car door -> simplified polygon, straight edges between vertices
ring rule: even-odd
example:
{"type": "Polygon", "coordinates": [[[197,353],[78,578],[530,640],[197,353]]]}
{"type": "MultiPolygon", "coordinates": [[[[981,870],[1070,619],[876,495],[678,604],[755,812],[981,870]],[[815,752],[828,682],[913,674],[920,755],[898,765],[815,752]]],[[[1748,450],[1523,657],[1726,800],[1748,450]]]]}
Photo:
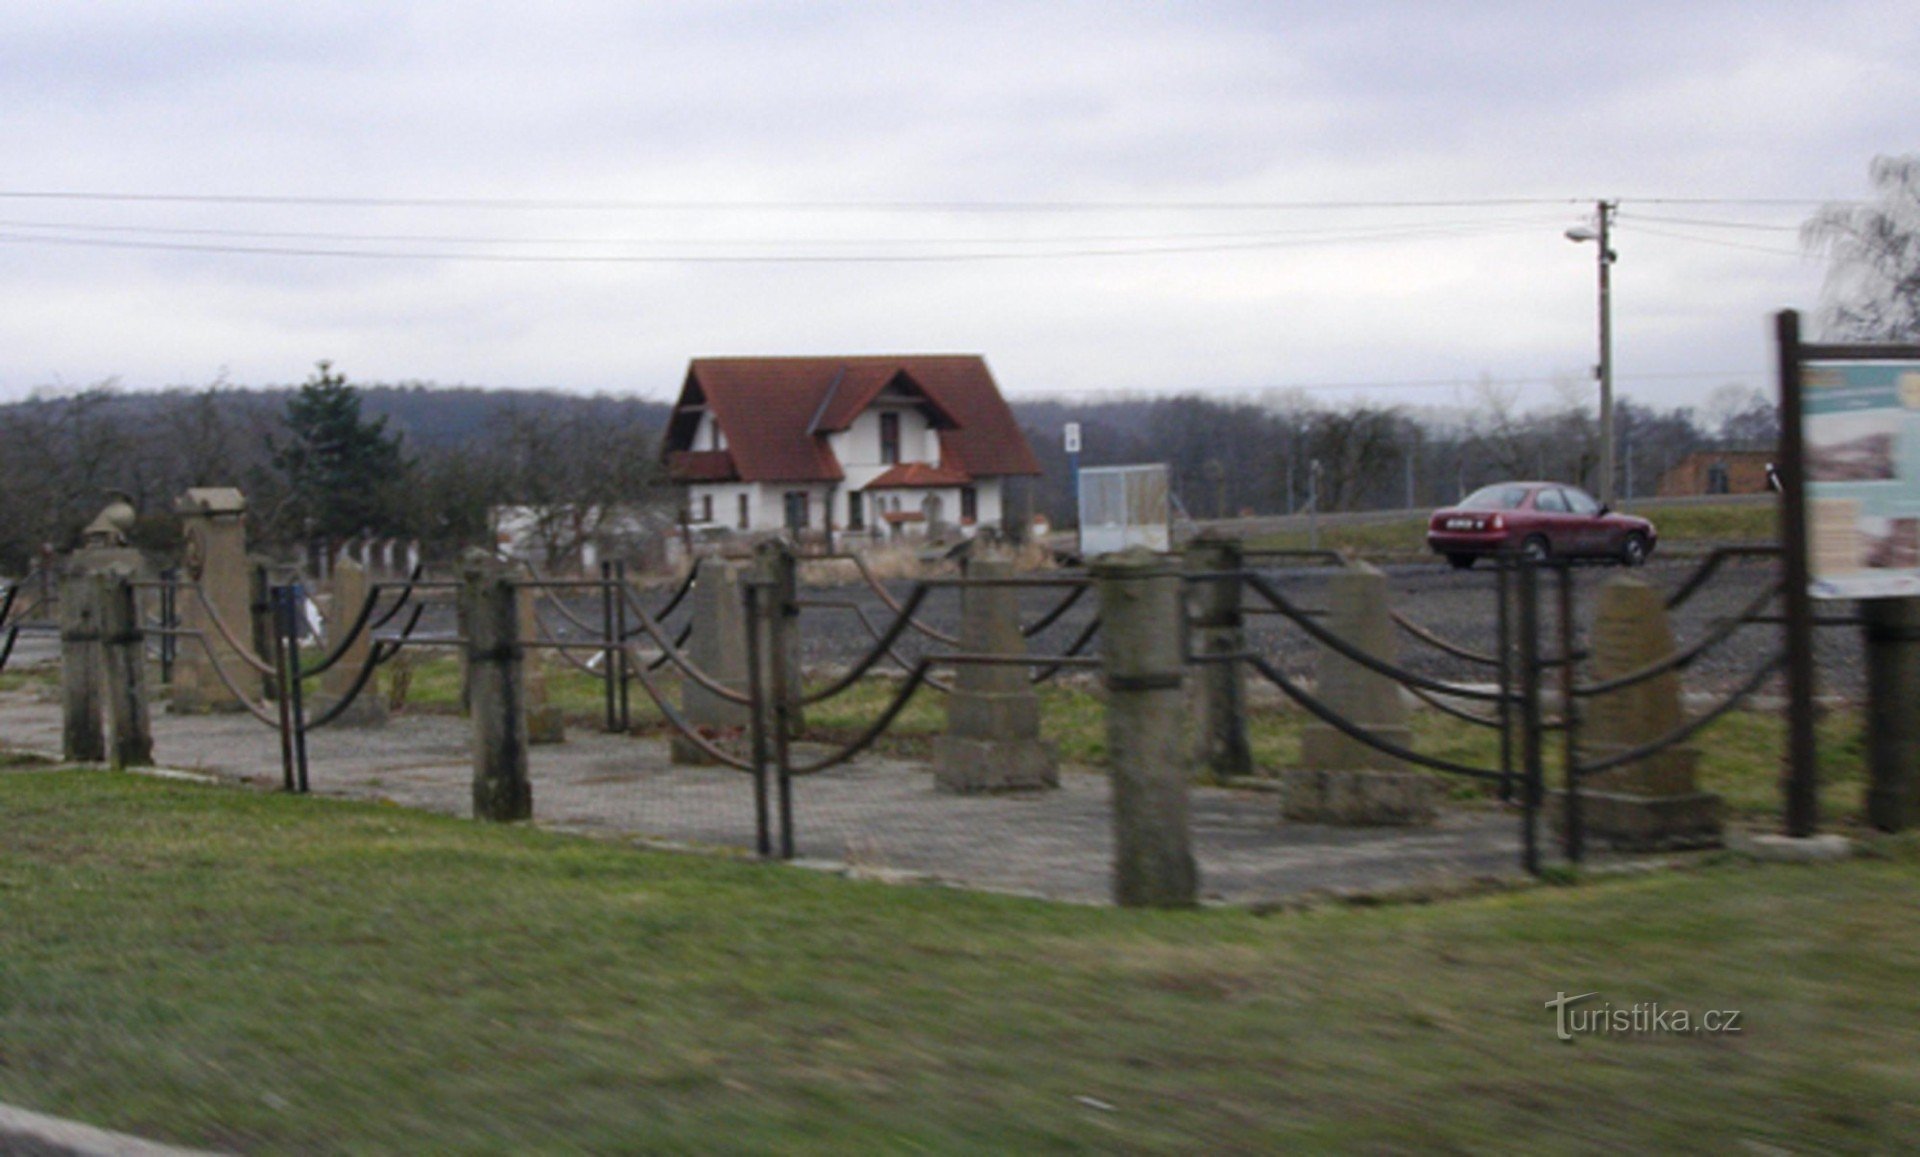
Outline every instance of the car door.
{"type": "Polygon", "coordinates": [[[1600,504],[1584,491],[1566,486],[1562,491],[1572,524],[1570,532],[1577,542],[1573,549],[1579,554],[1592,556],[1616,553],[1619,544],[1612,541],[1611,529],[1604,517],[1600,504]]]}
{"type": "Polygon", "coordinates": [[[1578,527],[1571,515],[1566,498],[1558,487],[1545,487],[1536,492],[1533,505],[1536,518],[1537,532],[1548,538],[1550,552],[1560,556],[1581,553],[1583,549],[1579,540],[1578,527]]]}

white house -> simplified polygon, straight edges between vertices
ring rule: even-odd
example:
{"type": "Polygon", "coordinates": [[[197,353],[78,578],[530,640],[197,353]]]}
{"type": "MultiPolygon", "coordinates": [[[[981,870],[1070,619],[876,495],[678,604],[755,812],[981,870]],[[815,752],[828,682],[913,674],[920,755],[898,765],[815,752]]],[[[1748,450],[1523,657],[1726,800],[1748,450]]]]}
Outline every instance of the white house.
{"type": "Polygon", "coordinates": [[[906,537],[1001,526],[1007,479],[1040,474],[1038,463],[981,358],[972,354],[892,357],[703,358],[692,361],[662,444],[669,477],[684,487],[691,530],[823,532],[829,540],[858,536],[906,537]]]}

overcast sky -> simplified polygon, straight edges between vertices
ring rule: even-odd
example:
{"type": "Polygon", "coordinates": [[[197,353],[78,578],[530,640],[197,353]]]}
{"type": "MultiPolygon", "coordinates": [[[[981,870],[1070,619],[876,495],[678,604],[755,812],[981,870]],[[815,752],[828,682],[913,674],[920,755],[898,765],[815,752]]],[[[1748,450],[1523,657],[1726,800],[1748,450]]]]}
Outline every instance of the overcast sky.
{"type": "Polygon", "coordinates": [[[1491,378],[1539,400],[1586,380],[1596,356],[1595,247],[1564,238],[1600,198],[1618,198],[1614,309],[1619,392],[1654,404],[1699,401],[1727,382],[1771,389],[1770,312],[1817,306],[1823,267],[1802,255],[1795,228],[1822,201],[1866,197],[1872,156],[1920,150],[1920,22],[1906,2],[1415,3],[917,4],[576,2],[526,5],[162,2],[79,5],[0,1],[0,400],[116,379],[126,388],[297,383],[324,357],[359,382],[423,381],[672,397],[694,355],[979,352],[1011,396],[1191,390],[1235,398],[1267,386],[1413,406],[1472,403],[1475,390],[1445,383],[1491,378]]]}

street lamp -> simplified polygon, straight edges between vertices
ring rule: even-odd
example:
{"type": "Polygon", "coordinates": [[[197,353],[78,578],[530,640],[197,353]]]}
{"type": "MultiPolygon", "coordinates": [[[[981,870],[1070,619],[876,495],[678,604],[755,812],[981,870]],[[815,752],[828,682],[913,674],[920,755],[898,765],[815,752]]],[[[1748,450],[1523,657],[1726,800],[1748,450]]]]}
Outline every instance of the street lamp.
{"type": "Polygon", "coordinates": [[[1595,226],[1582,225],[1567,229],[1565,235],[1571,242],[1597,242],[1599,360],[1596,370],[1600,388],[1600,503],[1611,508],[1614,502],[1614,425],[1612,387],[1610,293],[1610,268],[1617,256],[1610,244],[1610,224],[1618,203],[1601,200],[1596,203],[1595,226]]]}

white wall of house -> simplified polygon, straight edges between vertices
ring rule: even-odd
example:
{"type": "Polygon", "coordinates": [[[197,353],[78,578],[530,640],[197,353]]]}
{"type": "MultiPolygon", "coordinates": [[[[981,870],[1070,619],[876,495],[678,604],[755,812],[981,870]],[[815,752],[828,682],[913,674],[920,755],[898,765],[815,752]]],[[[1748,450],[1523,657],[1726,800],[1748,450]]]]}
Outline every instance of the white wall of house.
{"type": "MultiPolygon", "coordinates": [[[[844,487],[857,490],[893,466],[881,458],[880,415],[883,411],[897,413],[900,420],[900,463],[940,464],[938,434],[918,407],[903,405],[888,405],[882,398],[856,417],[847,430],[829,436],[829,444],[845,475],[844,487]]],[[[844,504],[837,504],[840,513],[844,513],[844,504]]]]}
{"type": "MultiPolygon", "coordinates": [[[[893,510],[895,501],[902,512],[924,511],[924,502],[930,495],[939,498],[941,520],[949,528],[961,526],[962,492],[960,487],[893,489],[867,493],[868,511],[866,521],[869,528],[877,522],[885,526],[885,520],[879,516],[882,503],[885,510],[893,510]]],[[[976,516],[971,526],[963,527],[968,533],[983,526],[1000,527],[1003,510],[1002,485],[998,477],[977,480],[973,487],[976,493],[976,516]]],[[[925,533],[925,523],[913,524],[913,533],[925,533]]],[[[846,526],[844,517],[837,525],[846,526]]]]}
{"type": "MultiPolygon", "coordinates": [[[[939,434],[921,408],[908,399],[882,396],[853,420],[848,429],[828,436],[829,446],[842,468],[845,480],[837,484],[727,482],[690,484],[687,490],[691,529],[759,532],[783,529],[786,524],[785,495],[796,490],[809,494],[808,527],[817,531],[829,525],[827,505],[831,503],[831,525],[837,532],[849,529],[851,504],[864,487],[897,464],[882,461],[881,412],[899,415],[899,463],[941,464],[939,434]],[[739,503],[742,493],[748,498],[750,526],[740,527],[739,503]],[[705,498],[711,498],[712,519],[705,518],[705,498]]],[[[961,490],[957,487],[885,491],[887,503],[898,497],[901,510],[922,511],[922,501],[930,494],[939,496],[941,521],[950,528],[961,526],[961,490]]],[[[999,477],[976,480],[977,514],[971,528],[1001,525],[1003,516],[1003,483],[999,477]]],[[[710,412],[701,415],[692,448],[699,451],[727,448],[710,412]]],[[[864,532],[888,529],[873,494],[862,494],[864,532]]],[[[925,523],[909,524],[906,534],[925,534],[925,523]]]]}
{"type": "Polygon", "coordinates": [[[716,417],[710,410],[701,414],[690,449],[697,451],[728,450],[729,445],[723,431],[719,427],[716,417]]]}
{"type": "Polygon", "coordinates": [[[738,504],[741,494],[748,496],[753,525],[748,529],[763,529],[772,525],[759,508],[761,500],[756,485],[731,481],[731,483],[691,484],[688,488],[688,508],[690,529],[738,529],[738,504]],[[711,498],[711,519],[706,517],[706,504],[703,500],[711,498]]]}
{"type": "MultiPolygon", "coordinates": [[[[832,502],[832,525],[837,531],[850,529],[850,506],[857,491],[844,484],[832,487],[823,484],[781,483],[756,484],[733,482],[688,485],[688,508],[691,530],[764,531],[783,529],[786,523],[785,496],[790,491],[805,491],[809,496],[808,526],[813,529],[824,528],[827,503],[832,502]],[[750,525],[742,527],[739,520],[740,496],[747,496],[750,525]],[[707,498],[711,498],[711,519],[705,518],[707,498]]],[[[925,497],[936,494],[940,500],[940,517],[950,528],[961,524],[962,496],[958,487],[889,490],[863,493],[864,529],[871,530],[877,522],[884,526],[877,503],[898,500],[902,511],[920,511],[925,497]]],[[[977,516],[972,527],[1000,526],[1003,515],[1003,480],[991,477],[976,481],[977,516]]]]}

